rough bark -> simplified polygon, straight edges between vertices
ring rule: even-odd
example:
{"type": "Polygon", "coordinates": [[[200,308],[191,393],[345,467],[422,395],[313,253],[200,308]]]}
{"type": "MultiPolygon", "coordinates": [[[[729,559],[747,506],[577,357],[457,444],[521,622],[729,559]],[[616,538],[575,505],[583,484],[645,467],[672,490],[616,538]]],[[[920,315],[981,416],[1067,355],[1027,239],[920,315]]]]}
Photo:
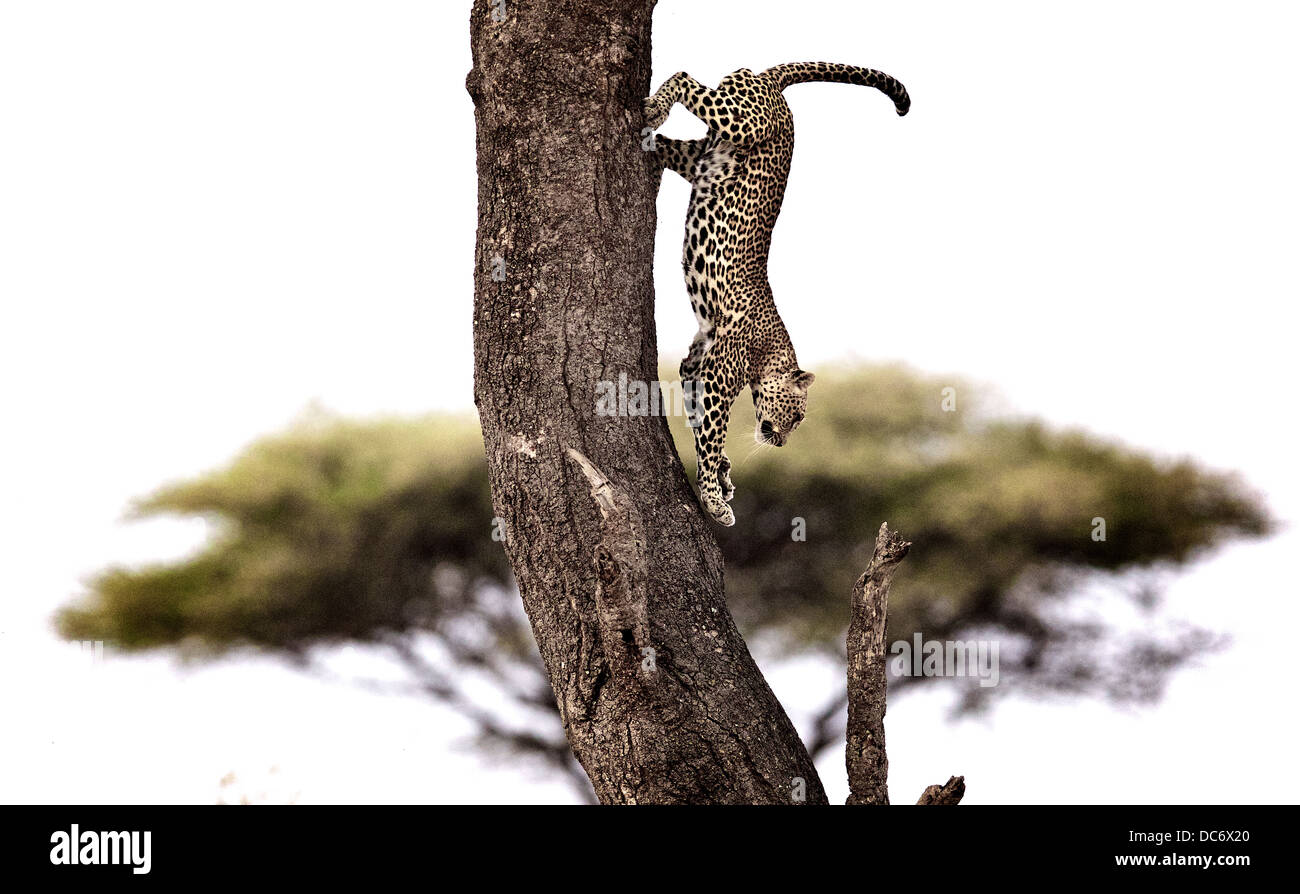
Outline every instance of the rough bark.
{"type": "Polygon", "coordinates": [[[872,560],[853,588],[850,628],[847,635],[848,676],[848,717],[846,737],[846,762],[850,787],[849,805],[889,803],[887,784],[888,763],[885,745],[884,718],[886,707],[886,634],[888,591],[894,571],[912,546],[882,523],[878,534],[872,560]]]}
{"type": "Polygon", "coordinates": [[[497,515],[503,522],[505,544],[570,744],[603,803],[799,803],[827,802],[805,747],[748,653],[724,602],[722,555],[676,454],[667,426],[681,418],[600,416],[595,409],[599,381],[655,380],[657,367],[652,268],[658,174],[641,148],[642,100],[649,92],[651,0],[476,0],[470,17],[474,66],[467,80],[477,123],[479,206],[474,281],[475,390],[497,515]]]}
{"type": "Polygon", "coordinates": [[[964,776],[952,776],[945,784],[928,786],[916,804],[923,806],[950,806],[957,805],[961,800],[965,792],[964,776]]]}
{"type": "MultiPolygon", "coordinates": [[[[889,801],[887,781],[888,771],[884,725],[886,706],[886,642],[888,595],[894,572],[908,553],[912,544],[888,528],[887,523],[880,526],[871,560],[853,588],[850,626],[846,641],[848,661],[848,715],[846,735],[846,761],[850,790],[847,805],[888,805],[889,801]]],[[[965,792],[964,777],[951,777],[946,785],[929,785],[917,804],[957,805],[965,792]]]]}

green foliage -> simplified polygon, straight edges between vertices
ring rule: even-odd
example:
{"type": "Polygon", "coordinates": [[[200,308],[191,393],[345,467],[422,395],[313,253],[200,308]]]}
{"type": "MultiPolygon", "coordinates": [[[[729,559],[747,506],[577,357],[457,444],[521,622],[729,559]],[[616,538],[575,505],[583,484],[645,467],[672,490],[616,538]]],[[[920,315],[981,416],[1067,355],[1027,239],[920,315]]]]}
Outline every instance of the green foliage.
{"type": "MultiPolygon", "coordinates": [[[[831,370],[820,375],[810,395],[808,418],[784,448],[755,447],[753,410],[746,399],[737,402],[728,442],[734,466],[736,526],[722,534],[728,559],[728,593],[743,629],[776,631],[787,644],[820,645],[839,652],[848,590],[869,559],[877,528],[883,520],[916,544],[892,586],[890,611],[891,635],[950,634],[979,623],[1023,627],[1026,607],[1008,601],[1018,582],[1061,579],[1038,598],[1050,598],[1083,570],[1116,571],[1159,563],[1182,563],[1231,535],[1265,535],[1270,524],[1260,504],[1234,477],[1204,471],[1190,461],[1164,461],[1076,431],[1053,432],[1034,420],[992,419],[976,398],[980,391],[960,381],[923,377],[896,366],[866,370],[831,370]],[[947,386],[956,389],[957,411],[944,412],[940,395],[947,386]],[[804,518],[807,542],[793,540],[792,519],[804,518]],[[1093,540],[1093,518],[1105,519],[1106,541],[1093,540]]],[[[689,433],[674,425],[681,455],[690,458],[689,433]]]]}
{"type": "Polygon", "coordinates": [[[61,611],[57,627],[71,639],[108,639],[129,650],[184,643],[217,651],[242,643],[296,652],[318,643],[370,639],[417,625],[429,625],[459,607],[455,598],[437,600],[434,571],[444,565],[457,576],[508,580],[509,568],[500,544],[491,539],[491,506],[479,432],[470,418],[432,417],[424,419],[361,422],[318,418],[256,443],[224,470],[163,488],[134,506],[135,516],[200,515],[213,521],[216,534],[203,552],[187,561],[138,569],[111,568],[93,581],[88,603],[61,611]]]}
{"type": "MultiPolygon", "coordinates": [[[[1026,637],[1033,647],[1022,664],[1027,674],[1048,673],[1044,654],[1078,632],[1052,619],[1047,606],[1072,592],[1080,572],[1112,572],[1155,564],[1178,565],[1231,536],[1260,536],[1270,529],[1265,511],[1234,477],[1205,471],[1189,461],[1163,461],[1076,431],[1051,431],[1038,422],[994,417],[975,400],[978,388],[890,367],[823,371],[812,390],[808,419],[786,447],[751,450],[753,420],[747,397],[739,399],[730,437],[737,526],[719,533],[727,558],[728,598],[745,634],[784,646],[841,652],[849,589],[869,558],[876,531],[883,520],[916,544],[895,581],[890,607],[892,636],[952,636],[982,626],[1026,637]],[[956,387],[958,411],[942,411],[940,393],[956,387]],[[1095,516],[1106,519],[1106,541],[1091,538],[1095,516]],[[806,542],[792,539],[794,518],[806,523],[806,542]]],[[[354,421],[316,419],[254,444],[226,469],[165,488],[136,505],[138,515],[201,515],[214,520],[216,533],[203,551],[184,561],[140,569],[110,568],[93,581],[86,601],[61,611],[56,624],[71,639],[107,639],[128,650],[183,644],[216,651],[246,644],[295,655],[321,643],[380,640],[421,630],[447,636],[459,617],[487,618],[493,642],[455,652],[474,664],[490,663],[497,652],[522,660],[532,655],[525,625],[483,608],[483,592],[510,587],[510,572],[494,530],[481,441],[472,420],[439,416],[413,420],[354,421]]],[[[678,417],[668,420],[687,468],[695,466],[687,427],[678,417]]],[[[1064,669],[1073,688],[1098,677],[1077,654],[1064,669]]],[[[1159,659],[1176,666],[1177,654],[1159,659]]]]}

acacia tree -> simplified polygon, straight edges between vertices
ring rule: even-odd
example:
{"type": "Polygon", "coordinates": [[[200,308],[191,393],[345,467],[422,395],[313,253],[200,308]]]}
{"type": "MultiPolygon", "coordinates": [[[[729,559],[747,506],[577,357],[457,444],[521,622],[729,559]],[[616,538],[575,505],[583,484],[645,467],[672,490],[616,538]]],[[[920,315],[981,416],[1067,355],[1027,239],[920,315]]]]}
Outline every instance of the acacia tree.
{"type": "MultiPolygon", "coordinates": [[[[651,382],[658,372],[652,271],[656,195],[661,171],[642,147],[642,99],[649,94],[652,0],[497,0],[475,3],[470,20],[474,64],[466,83],[475,105],[479,188],[474,311],[475,392],[488,463],[494,510],[505,530],[505,545],[571,747],[603,803],[826,803],[826,796],[805,746],[748,652],[726,605],[722,552],[692,490],[663,416],[613,417],[594,413],[598,384],[619,377],[651,382]]],[[[882,740],[862,749],[883,774],[882,740]]]]}

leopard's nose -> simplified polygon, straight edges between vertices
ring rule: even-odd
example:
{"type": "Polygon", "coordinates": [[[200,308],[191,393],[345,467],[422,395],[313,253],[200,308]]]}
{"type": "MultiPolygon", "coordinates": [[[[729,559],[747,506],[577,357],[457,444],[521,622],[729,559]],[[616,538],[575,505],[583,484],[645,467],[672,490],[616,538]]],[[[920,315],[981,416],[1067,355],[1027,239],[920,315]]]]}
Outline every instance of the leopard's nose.
{"type": "Polygon", "coordinates": [[[760,427],[760,431],[764,438],[772,438],[774,433],[774,427],[770,421],[763,421],[760,427]]]}

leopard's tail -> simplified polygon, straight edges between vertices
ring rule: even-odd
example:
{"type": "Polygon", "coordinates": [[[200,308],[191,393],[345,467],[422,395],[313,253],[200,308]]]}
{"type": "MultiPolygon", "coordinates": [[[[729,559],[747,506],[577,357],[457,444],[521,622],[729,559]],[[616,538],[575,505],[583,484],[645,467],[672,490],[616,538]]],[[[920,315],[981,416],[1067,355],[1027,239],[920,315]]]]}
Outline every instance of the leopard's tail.
{"type": "Polygon", "coordinates": [[[910,107],[910,98],[904,86],[890,75],[871,69],[835,63],[812,62],[779,65],[767,70],[764,74],[775,79],[778,89],[782,90],[793,84],[814,81],[845,83],[873,87],[883,92],[892,99],[899,116],[906,115],[910,107]]]}

